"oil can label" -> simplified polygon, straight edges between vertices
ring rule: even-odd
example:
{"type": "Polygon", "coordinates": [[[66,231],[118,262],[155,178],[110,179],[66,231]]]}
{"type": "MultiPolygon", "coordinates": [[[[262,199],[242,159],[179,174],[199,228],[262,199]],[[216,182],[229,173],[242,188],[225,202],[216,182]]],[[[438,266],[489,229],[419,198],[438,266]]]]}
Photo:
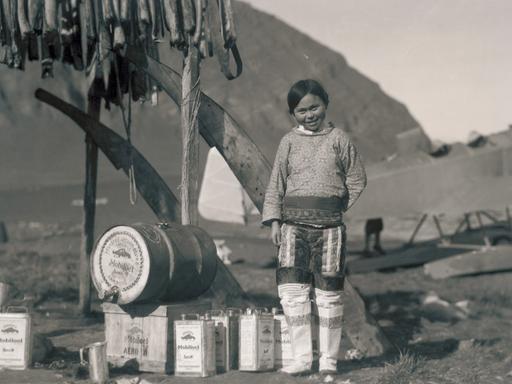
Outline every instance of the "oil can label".
{"type": "Polygon", "coordinates": [[[286,319],[284,315],[275,315],[275,357],[275,365],[278,367],[282,367],[290,365],[293,361],[293,358],[291,346],[291,341],[286,319]]]}
{"type": "Polygon", "coordinates": [[[242,316],[240,319],[240,327],[239,331],[240,339],[239,360],[240,364],[240,368],[251,368],[256,365],[257,355],[256,357],[257,350],[256,346],[257,338],[257,322],[256,318],[251,316],[247,317],[242,316]]]}
{"type": "Polygon", "coordinates": [[[115,231],[104,242],[100,250],[100,255],[99,266],[102,279],[106,282],[108,286],[118,286],[122,292],[124,292],[135,286],[139,281],[143,272],[144,266],[143,254],[141,246],[133,234],[127,231],[115,231]]]}
{"type": "Polygon", "coordinates": [[[21,366],[26,364],[27,357],[25,355],[27,325],[28,319],[21,318],[19,319],[8,318],[2,319],[0,314],[0,366],[21,366]]]}
{"type": "Polygon", "coordinates": [[[258,336],[258,356],[259,364],[260,368],[265,369],[270,369],[274,368],[274,321],[273,317],[268,319],[260,319],[259,329],[258,336]]]}
{"type": "Polygon", "coordinates": [[[202,351],[202,329],[201,324],[180,324],[176,321],[175,326],[175,338],[176,342],[175,361],[176,361],[175,370],[180,372],[201,373],[204,369],[205,365],[202,359],[203,354],[202,351]]]}
{"type": "Polygon", "coordinates": [[[227,333],[226,319],[222,317],[217,318],[213,318],[215,322],[215,356],[216,366],[220,368],[226,369],[226,365],[227,333]]]}

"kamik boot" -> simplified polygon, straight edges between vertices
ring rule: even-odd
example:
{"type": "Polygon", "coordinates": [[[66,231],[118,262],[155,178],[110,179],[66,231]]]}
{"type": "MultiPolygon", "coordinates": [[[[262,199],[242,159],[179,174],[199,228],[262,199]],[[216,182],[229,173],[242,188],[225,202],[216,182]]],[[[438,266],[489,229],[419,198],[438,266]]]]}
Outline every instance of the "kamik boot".
{"type": "Polygon", "coordinates": [[[291,342],[292,352],[294,363],[281,369],[281,371],[292,375],[304,375],[311,373],[311,369],[313,360],[312,341],[311,312],[311,302],[309,296],[310,288],[309,284],[288,283],[278,286],[278,291],[284,313],[286,317],[291,342]]]}
{"type": "Polygon", "coordinates": [[[337,360],[341,342],[343,313],[342,291],[326,291],[315,288],[316,305],[318,309],[319,325],[319,372],[325,374],[335,374],[337,371],[337,360]]]}

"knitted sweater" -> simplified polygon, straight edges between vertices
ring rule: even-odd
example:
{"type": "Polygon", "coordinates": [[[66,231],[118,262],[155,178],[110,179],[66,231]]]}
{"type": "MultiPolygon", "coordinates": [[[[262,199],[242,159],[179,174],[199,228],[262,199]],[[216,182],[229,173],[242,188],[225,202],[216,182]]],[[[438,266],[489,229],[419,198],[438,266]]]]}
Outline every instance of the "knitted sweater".
{"type": "Polygon", "coordinates": [[[283,200],[287,197],[301,197],[340,198],[343,203],[338,214],[341,219],[341,211],[345,211],[352,206],[366,186],[366,174],[360,156],[347,134],[338,128],[327,126],[319,132],[306,132],[297,127],[283,137],[278,148],[269,184],[266,191],[262,217],[262,223],[269,226],[273,220],[283,220],[283,200]]]}

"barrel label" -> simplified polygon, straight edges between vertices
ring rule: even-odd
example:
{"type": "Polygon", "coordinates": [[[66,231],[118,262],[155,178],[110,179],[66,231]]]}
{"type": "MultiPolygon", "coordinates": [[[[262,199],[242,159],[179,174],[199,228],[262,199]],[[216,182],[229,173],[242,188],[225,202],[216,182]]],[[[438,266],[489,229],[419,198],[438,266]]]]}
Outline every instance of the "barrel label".
{"type": "Polygon", "coordinates": [[[175,356],[176,362],[175,369],[177,372],[188,373],[201,373],[205,366],[204,362],[202,360],[202,348],[204,347],[201,342],[202,340],[202,329],[201,324],[180,324],[176,321],[175,326],[175,339],[176,347],[175,356]]]}
{"type": "Polygon", "coordinates": [[[27,325],[28,319],[18,319],[8,318],[2,319],[0,313],[0,367],[18,366],[22,366],[26,364],[26,357],[25,355],[26,347],[27,325]]]}
{"type": "Polygon", "coordinates": [[[138,283],[143,272],[144,266],[144,262],[142,250],[140,245],[136,238],[130,233],[126,231],[119,231],[111,234],[104,242],[100,252],[99,259],[100,275],[109,286],[116,286],[123,292],[127,291],[138,283]]]}

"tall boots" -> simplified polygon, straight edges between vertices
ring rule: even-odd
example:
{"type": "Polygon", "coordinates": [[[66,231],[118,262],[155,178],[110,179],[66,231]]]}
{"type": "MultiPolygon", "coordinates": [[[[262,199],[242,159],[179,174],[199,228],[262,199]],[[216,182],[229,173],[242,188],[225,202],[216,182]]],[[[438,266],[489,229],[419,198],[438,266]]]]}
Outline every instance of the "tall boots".
{"type": "Polygon", "coordinates": [[[318,311],[319,321],[319,371],[325,373],[336,373],[337,359],[340,347],[342,332],[343,306],[342,291],[326,291],[315,288],[315,300],[318,311]]]}
{"type": "MultiPolygon", "coordinates": [[[[292,374],[308,373],[311,369],[313,359],[311,302],[310,297],[310,284],[287,283],[278,286],[278,292],[284,312],[286,316],[290,335],[294,364],[283,369],[283,371],[292,374]]],[[[343,304],[342,291],[328,291],[315,288],[314,297],[315,315],[318,310],[318,333],[319,371],[325,373],[335,373],[342,334],[343,304]]]]}
{"type": "Polygon", "coordinates": [[[278,286],[278,292],[287,321],[291,342],[294,364],[283,368],[282,371],[293,375],[304,374],[310,372],[313,360],[311,315],[310,284],[287,283],[278,286]]]}

